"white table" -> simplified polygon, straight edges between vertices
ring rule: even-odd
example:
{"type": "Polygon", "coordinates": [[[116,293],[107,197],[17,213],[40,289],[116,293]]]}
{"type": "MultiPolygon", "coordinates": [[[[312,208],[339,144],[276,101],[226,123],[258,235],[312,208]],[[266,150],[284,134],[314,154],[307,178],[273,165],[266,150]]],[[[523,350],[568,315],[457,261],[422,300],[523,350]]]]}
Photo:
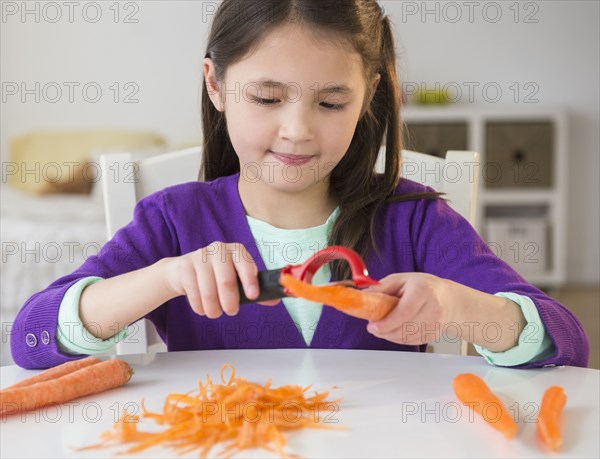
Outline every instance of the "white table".
{"type": "MultiPolygon", "coordinates": [[[[98,442],[101,432],[109,430],[116,417],[127,404],[131,410],[139,409],[142,397],[150,411],[160,411],[167,393],[184,393],[196,389],[198,379],[205,381],[208,373],[215,382],[220,382],[219,371],[224,363],[233,364],[237,375],[261,384],[271,377],[275,386],[287,384],[314,385],[314,390],[323,391],[339,385],[332,397],[345,399],[330,420],[348,427],[347,431],[309,429],[289,435],[287,451],[307,458],[446,457],[600,457],[600,388],[599,371],[569,367],[558,367],[535,370],[515,370],[491,367],[482,358],[429,354],[376,351],[319,350],[234,350],[230,351],[197,351],[121,356],[133,365],[135,373],[128,384],[120,388],[61,405],[6,419],[1,424],[1,457],[53,458],[58,457],[113,457],[123,446],[76,453],[70,448],[98,442]],[[461,372],[472,372],[482,377],[519,419],[519,434],[511,442],[456,400],[451,384],[454,377],[461,372]],[[534,422],[543,391],[552,384],[564,386],[568,399],[563,416],[564,443],[561,453],[557,455],[539,449],[534,422]]],[[[35,373],[15,366],[0,368],[2,388],[35,373]]],[[[173,450],[161,447],[148,450],[133,457],[176,457],[173,450]]],[[[242,457],[274,457],[266,451],[252,449],[242,457]]],[[[154,424],[144,420],[141,431],[154,424]]]]}

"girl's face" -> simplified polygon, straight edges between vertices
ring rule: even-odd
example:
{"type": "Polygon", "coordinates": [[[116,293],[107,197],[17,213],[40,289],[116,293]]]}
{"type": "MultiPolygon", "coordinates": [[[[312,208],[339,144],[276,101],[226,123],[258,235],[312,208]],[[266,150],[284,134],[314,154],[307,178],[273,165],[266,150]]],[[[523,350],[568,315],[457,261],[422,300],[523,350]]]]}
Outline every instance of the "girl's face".
{"type": "MultiPolygon", "coordinates": [[[[262,183],[283,192],[299,192],[315,186],[324,186],[324,180],[343,157],[351,142],[358,121],[369,101],[364,101],[367,91],[360,56],[327,42],[320,42],[303,28],[286,24],[269,34],[254,53],[228,68],[224,82],[216,83],[212,60],[207,58],[204,63],[205,76],[212,102],[219,111],[224,111],[231,142],[240,160],[241,179],[254,183],[262,183]]],[[[372,83],[374,89],[379,79],[378,74],[372,83]]]]}

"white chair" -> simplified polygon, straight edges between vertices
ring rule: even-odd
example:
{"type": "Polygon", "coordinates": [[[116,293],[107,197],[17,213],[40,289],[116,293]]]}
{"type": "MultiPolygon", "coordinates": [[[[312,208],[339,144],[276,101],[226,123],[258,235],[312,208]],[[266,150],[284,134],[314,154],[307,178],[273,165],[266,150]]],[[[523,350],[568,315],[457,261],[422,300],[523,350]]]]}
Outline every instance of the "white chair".
{"type": "MultiPolygon", "coordinates": [[[[144,197],[163,188],[180,183],[197,180],[201,162],[201,151],[200,146],[179,151],[162,154],[156,156],[138,159],[131,153],[117,153],[105,154],[100,157],[101,181],[103,191],[107,233],[109,240],[114,235],[116,231],[131,221],[136,203],[144,197]]],[[[130,325],[130,334],[126,339],[116,344],[115,353],[119,355],[166,351],[166,346],[157,333],[152,323],[145,319],[130,325]]]]}
{"type": "Polygon", "coordinates": [[[401,175],[406,178],[431,187],[446,194],[450,206],[466,219],[474,226],[476,225],[477,196],[480,161],[478,152],[469,151],[448,151],[445,158],[441,158],[430,155],[404,150],[402,154],[402,160],[401,175]]]}
{"type": "MultiPolygon", "coordinates": [[[[197,180],[201,162],[201,149],[197,147],[137,160],[131,153],[118,153],[102,155],[100,159],[108,238],[111,238],[118,229],[124,226],[131,220],[136,203],[144,197],[165,187],[184,182],[197,180]]],[[[462,151],[449,151],[445,159],[410,151],[403,151],[402,176],[444,192],[452,207],[474,225],[475,219],[479,157],[478,153],[462,151]]],[[[116,345],[116,354],[140,354],[167,350],[151,322],[145,320],[134,323],[130,336],[116,345]]],[[[466,343],[449,339],[433,344],[434,352],[466,355],[466,343]]],[[[379,173],[384,169],[385,147],[381,148],[376,168],[379,173]]]]}

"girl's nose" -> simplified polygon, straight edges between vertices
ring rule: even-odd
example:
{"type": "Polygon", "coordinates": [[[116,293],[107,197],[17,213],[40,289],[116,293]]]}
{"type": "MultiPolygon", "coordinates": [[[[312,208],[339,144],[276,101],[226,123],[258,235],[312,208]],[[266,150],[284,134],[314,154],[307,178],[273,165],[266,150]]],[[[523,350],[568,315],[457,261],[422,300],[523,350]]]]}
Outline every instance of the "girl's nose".
{"type": "Polygon", "coordinates": [[[304,106],[300,101],[293,103],[288,103],[285,111],[283,110],[280,127],[280,137],[295,143],[300,143],[312,140],[314,136],[314,115],[309,107],[304,106]]]}

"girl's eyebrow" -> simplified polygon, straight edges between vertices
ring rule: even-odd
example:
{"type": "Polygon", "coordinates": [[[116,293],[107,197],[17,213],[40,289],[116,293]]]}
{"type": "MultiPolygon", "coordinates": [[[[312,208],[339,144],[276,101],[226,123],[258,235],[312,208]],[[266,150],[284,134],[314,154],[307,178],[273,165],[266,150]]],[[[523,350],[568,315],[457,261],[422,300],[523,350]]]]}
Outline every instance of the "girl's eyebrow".
{"type": "MultiPolygon", "coordinates": [[[[323,88],[318,91],[321,95],[322,93],[331,94],[335,93],[342,94],[348,94],[354,92],[351,88],[343,84],[327,83],[323,88]]],[[[261,86],[268,87],[284,87],[287,85],[283,83],[262,78],[257,81],[256,83],[261,86]]],[[[319,88],[318,84],[316,84],[316,88],[319,88]]]]}

